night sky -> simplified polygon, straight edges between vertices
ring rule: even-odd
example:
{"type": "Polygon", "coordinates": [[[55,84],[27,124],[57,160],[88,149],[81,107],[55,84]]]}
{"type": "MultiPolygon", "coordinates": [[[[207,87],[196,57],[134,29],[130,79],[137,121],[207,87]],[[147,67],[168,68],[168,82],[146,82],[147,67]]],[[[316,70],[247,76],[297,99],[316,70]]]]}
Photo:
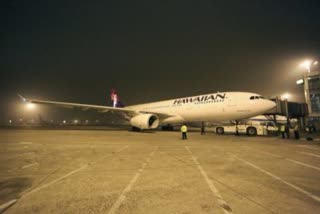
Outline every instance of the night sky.
{"type": "Polygon", "coordinates": [[[1,45],[0,120],[6,120],[21,113],[16,107],[20,101],[16,94],[21,92],[25,97],[103,105],[109,104],[109,88],[117,88],[124,105],[220,91],[243,91],[256,92],[270,98],[287,92],[295,94],[291,100],[303,101],[302,90],[295,85],[295,81],[301,77],[303,71],[298,66],[301,61],[307,58],[320,59],[320,1],[286,0],[248,1],[244,0],[220,1],[208,0],[154,1],[150,0],[140,1],[125,0],[111,1],[58,1],[13,1],[1,2],[1,45]]]}

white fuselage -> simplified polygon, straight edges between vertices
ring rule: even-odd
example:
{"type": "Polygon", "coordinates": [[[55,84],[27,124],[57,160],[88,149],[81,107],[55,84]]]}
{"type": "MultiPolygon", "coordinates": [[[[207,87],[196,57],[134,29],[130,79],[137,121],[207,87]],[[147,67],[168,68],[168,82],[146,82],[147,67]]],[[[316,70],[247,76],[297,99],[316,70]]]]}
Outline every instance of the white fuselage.
{"type": "Polygon", "coordinates": [[[186,122],[209,121],[216,122],[230,120],[236,120],[248,118],[265,113],[267,111],[275,107],[275,103],[269,100],[263,98],[258,94],[243,92],[226,92],[224,93],[217,93],[181,98],[157,102],[143,104],[130,106],[127,106],[128,109],[136,110],[140,112],[144,111],[149,112],[168,114],[173,116],[160,119],[160,123],[177,123],[186,122]]]}

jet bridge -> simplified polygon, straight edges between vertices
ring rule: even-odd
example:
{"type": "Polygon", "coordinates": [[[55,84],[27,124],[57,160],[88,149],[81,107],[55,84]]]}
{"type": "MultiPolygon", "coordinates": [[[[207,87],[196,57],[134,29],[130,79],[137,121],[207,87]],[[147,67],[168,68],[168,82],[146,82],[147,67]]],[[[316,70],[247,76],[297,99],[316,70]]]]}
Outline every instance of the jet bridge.
{"type": "Polygon", "coordinates": [[[308,107],[306,103],[304,103],[290,102],[286,100],[282,100],[277,98],[273,99],[270,99],[276,103],[276,107],[270,111],[265,113],[265,115],[277,115],[288,116],[291,118],[295,118],[304,117],[308,116],[308,107]]]}
{"type": "Polygon", "coordinates": [[[309,114],[308,109],[308,107],[306,103],[302,103],[292,102],[286,100],[282,100],[278,98],[273,98],[275,99],[270,99],[276,103],[276,107],[268,112],[264,114],[276,123],[277,123],[276,119],[276,115],[286,116],[287,118],[287,123],[290,124],[290,120],[288,119],[294,118],[298,119],[301,128],[305,128],[305,119],[308,115],[309,114]]]}

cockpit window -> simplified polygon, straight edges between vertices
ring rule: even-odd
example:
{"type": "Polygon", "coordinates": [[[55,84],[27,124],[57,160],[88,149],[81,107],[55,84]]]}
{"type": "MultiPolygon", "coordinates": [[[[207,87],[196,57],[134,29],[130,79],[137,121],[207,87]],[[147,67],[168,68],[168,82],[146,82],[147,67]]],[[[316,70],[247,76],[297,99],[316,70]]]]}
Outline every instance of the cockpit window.
{"type": "Polygon", "coordinates": [[[250,100],[259,99],[264,99],[264,97],[260,96],[252,96],[251,95],[250,100]]]}

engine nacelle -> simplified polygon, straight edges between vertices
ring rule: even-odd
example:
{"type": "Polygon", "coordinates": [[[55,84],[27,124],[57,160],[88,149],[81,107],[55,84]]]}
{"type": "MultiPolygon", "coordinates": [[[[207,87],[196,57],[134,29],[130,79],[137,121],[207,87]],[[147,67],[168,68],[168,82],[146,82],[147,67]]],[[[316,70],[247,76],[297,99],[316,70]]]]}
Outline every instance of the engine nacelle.
{"type": "Polygon", "coordinates": [[[132,126],[141,129],[152,129],[157,128],[159,124],[159,120],[158,116],[157,116],[153,114],[140,114],[136,116],[131,118],[130,123],[132,126]]]}

